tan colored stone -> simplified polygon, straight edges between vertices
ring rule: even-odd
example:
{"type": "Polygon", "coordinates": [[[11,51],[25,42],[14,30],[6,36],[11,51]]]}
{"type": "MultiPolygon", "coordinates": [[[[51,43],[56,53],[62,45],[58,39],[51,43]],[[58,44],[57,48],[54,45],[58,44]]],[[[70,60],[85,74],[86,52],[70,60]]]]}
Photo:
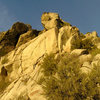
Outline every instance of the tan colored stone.
{"type": "Polygon", "coordinates": [[[91,72],[91,69],[87,67],[81,67],[80,69],[82,72],[87,74],[91,72]]]}
{"type": "MultiPolygon", "coordinates": [[[[10,78],[13,79],[17,77],[22,73],[26,73],[30,72],[33,68],[34,64],[36,64],[47,52],[48,54],[52,52],[56,53],[58,50],[58,41],[57,43],[58,29],[56,28],[52,28],[54,29],[51,29],[42,34],[35,38],[36,39],[31,40],[25,44],[20,46],[20,47],[15,49],[14,51],[10,52],[7,56],[10,62],[8,63],[11,63],[12,61],[13,65],[13,72],[11,74],[10,78]]],[[[2,64],[1,65],[2,67],[2,64]]]]}
{"type": "Polygon", "coordinates": [[[98,43],[97,46],[98,49],[100,49],[100,43],[98,43]]]}
{"type": "Polygon", "coordinates": [[[92,56],[89,54],[87,55],[81,55],[79,58],[79,62],[82,62],[80,63],[87,61],[91,61],[92,56]]]}
{"type": "Polygon", "coordinates": [[[40,76],[40,67],[38,66],[33,70],[31,70],[31,72],[27,74],[20,75],[20,77],[18,77],[8,86],[3,95],[1,93],[0,96],[0,100],[18,100],[18,98],[20,98],[26,100],[28,98],[30,98],[30,100],[46,100],[44,96],[40,94],[44,93],[43,92],[42,88],[41,86],[37,84],[37,82],[40,76]]]}
{"type": "Polygon", "coordinates": [[[100,60],[100,54],[98,54],[94,57],[93,61],[100,60]]]}
{"type": "Polygon", "coordinates": [[[94,38],[98,37],[97,32],[95,31],[91,32],[90,32],[86,34],[85,33],[86,38],[92,38],[90,37],[94,38]]]}
{"type": "Polygon", "coordinates": [[[85,54],[87,54],[88,53],[86,49],[76,49],[72,51],[71,54],[75,54],[79,56],[85,54]]]}
{"type": "Polygon", "coordinates": [[[60,20],[59,14],[56,13],[46,12],[42,14],[41,18],[41,22],[43,26],[46,30],[48,30],[52,28],[57,28],[55,27],[59,28],[65,25],[70,26],[70,24],[66,22],[64,22],[61,18],[60,20]]]}
{"type": "Polygon", "coordinates": [[[58,43],[59,51],[62,51],[63,50],[67,52],[71,52],[73,45],[74,47],[73,42],[75,45],[75,41],[79,38],[79,33],[80,35],[79,30],[77,27],[67,26],[65,26],[59,29],[58,39],[58,43]]]}
{"type": "Polygon", "coordinates": [[[57,20],[59,19],[59,15],[56,13],[43,13],[43,15],[41,17],[41,22],[44,27],[44,28],[48,30],[49,29],[54,28],[58,26],[58,24],[57,20]]]}

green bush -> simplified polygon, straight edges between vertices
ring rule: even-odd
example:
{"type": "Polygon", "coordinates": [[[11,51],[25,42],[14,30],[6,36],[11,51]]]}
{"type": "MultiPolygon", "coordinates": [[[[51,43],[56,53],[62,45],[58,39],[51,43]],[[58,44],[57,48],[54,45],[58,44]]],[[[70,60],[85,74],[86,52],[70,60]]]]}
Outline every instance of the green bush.
{"type": "Polygon", "coordinates": [[[96,47],[91,40],[92,39],[85,39],[81,41],[81,45],[80,45],[82,49],[87,49],[88,51],[89,52],[96,47]]]}
{"type": "Polygon", "coordinates": [[[80,49],[87,49],[88,52],[91,52],[94,48],[95,50],[96,46],[93,42],[92,40],[87,38],[88,39],[84,39],[82,40],[83,37],[79,37],[81,38],[77,39],[77,41],[74,41],[72,49],[77,49],[75,48],[80,49]]]}
{"type": "Polygon", "coordinates": [[[72,50],[76,49],[80,49],[81,47],[81,40],[82,42],[81,38],[78,38],[76,42],[76,38],[72,43],[72,50]]]}
{"type": "Polygon", "coordinates": [[[49,54],[51,55],[46,55],[46,57],[44,59],[43,63],[41,67],[42,68],[42,72],[43,72],[45,76],[49,76],[56,73],[57,68],[56,64],[56,60],[54,58],[54,54],[49,54]]]}
{"type": "Polygon", "coordinates": [[[80,33],[80,37],[81,39],[85,38],[85,35],[82,33],[80,33]]]}
{"type": "Polygon", "coordinates": [[[89,75],[88,85],[88,89],[92,90],[90,91],[89,91],[91,95],[91,96],[93,99],[94,100],[100,100],[100,63],[96,64],[98,65],[94,65],[94,67],[92,71],[89,75]]]}
{"type": "Polygon", "coordinates": [[[70,55],[68,54],[62,55],[56,59],[55,58],[55,57],[52,53],[50,56],[48,55],[45,57],[43,63],[41,67],[42,68],[43,76],[41,76],[40,80],[39,80],[44,91],[43,93],[47,99],[48,100],[90,100],[95,99],[93,100],[98,100],[99,96],[98,89],[95,83],[97,83],[98,81],[98,85],[100,82],[100,73],[97,74],[97,70],[93,71],[92,70],[92,74],[88,75],[88,76],[80,71],[80,65],[77,60],[78,56],[74,55],[70,55]],[[96,78],[94,83],[93,79],[94,81],[94,77],[98,76],[99,74],[98,80],[96,78]],[[93,72],[95,74],[92,76],[93,72]]]}
{"type": "Polygon", "coordinates": [[[100,49],[96,48],[94,50],[93,48],[90,52],[90,53],[93,57],[98,54],[100,54],[100,49]]]}

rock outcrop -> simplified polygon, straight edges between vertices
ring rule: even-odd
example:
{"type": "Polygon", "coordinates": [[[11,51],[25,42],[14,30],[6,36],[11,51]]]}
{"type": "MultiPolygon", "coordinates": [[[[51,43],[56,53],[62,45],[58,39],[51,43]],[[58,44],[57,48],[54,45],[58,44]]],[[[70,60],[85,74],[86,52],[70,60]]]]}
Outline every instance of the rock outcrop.
{"type": "MultiPolygon", "coordinates": [[[[96,61],[100,62],[100,54],[95,55],[93,58],[89,51],[88,53],[86,48],[82,49],[81,46],[76,46],[80,44],[82,40],[89,38],[87,37],[99,38],[96,32],[91,32],[93,33],[88,35],[84,35],[84,38],[81,38],[81,36],[80,32],[78,28],[74,26],[72,26],[68,23],[63,21],[59,16],[57,13],[43,13],[42,17],[41,18],[41,22],[44,27],[44,31],[41,31],[42,34],[40,34],[40,31],[34,30],[33,30],[31,26],[18,22],[13,25],[11,29],[6,32],[1,33],[0,36],[0,53],[2,49],[3,50],[7,52],[6,56],[5,54],[0,57],[0,73],[2,73],[2,69],[6,69],[7,76],[6,74],[5,76],[5,80],[9,80],[10,84],[4,91],[0,93],[0,100],[19,100],[19,98],[24,98],[24,100],[46,100],[46,98],[42,95],[41,94],[43,91],[40,85],[37,84],[37,82],[42,73],[41,74],[41,70],[40,66],[45,55],[46,54],[55,53],[56,56],[66,52],[67,53],[75,54],[79,56],[79,62],[82,63],[81,66],[81,70],[86,73],[90,72],[93,67],[93,63],[96,61]]],[[[99,45],[99,40],[98,43],[99,45]]]]}
{"type": "Polygon", "coordinates": [[[19,36],[24,33],[28,31],[28,28],[25,24],[18,22],[14,24],[11,29],[6,32],[2,32],[0,35],[0,52],[4,52],[3,51],[6,53],[7,53],[14,49],[17,43],[19,36]]]}
{"type": "Polygon", "coordinates": [[[46,30],[48,30],[52,28],[57,28],[55,27],[60,28],[65,25],[70,26],[70,24],[66,22],[64,22],[61,18],[60,20],[59,14],[55,13],[53,13],[47,12],[49,13],[45,12],[45,14],[44,12],[41,18],[41,22],[43,26],[46,30]]]}
{"type": "Polygon", "coordinates": [[[32,30],[31,26],[29,24],[25,24],[20,22],[15,22],[17,23],[14,23],[10,30],[6,31],[7,32],[2,32],[0,35],[0,56],[2,56],[7,53],[13,50],[16,46],[20,46],[20,45],[27,42],[27,41],[32,39],[38,35],[39,31],[35,30],[32,30]],[[23,36],[25,40],[23,40],[22,39],[23,36]],[[24,34],[26,35],[21,35],[24,34]],[[27,40],[26,38],[27,36],[27,40]],[[23,43],[21,42],[23,41],[23,43]],[[17,43],[18,41],[18,45],[17,43]]]}

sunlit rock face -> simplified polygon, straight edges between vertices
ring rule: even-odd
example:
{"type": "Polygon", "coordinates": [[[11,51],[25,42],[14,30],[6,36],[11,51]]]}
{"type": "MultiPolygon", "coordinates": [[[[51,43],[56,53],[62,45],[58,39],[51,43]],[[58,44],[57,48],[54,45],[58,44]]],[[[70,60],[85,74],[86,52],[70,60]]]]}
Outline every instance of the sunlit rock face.
{"type": "MultiPolygon", "coordinates": [[[[5,81],[9,79],[10,83],[10,85],[5,89],[3,93],[0,93],[0,100],[19,100],[19,98],[24,97],[24,100],[46,100],[46,98],[42,95],[43,91],[41,86],[37,84],[37,82],[41,75],[41,65],[46,54],[54,53],[56,56],[61,54],[68,53],[72,55],[78,55],[79,57],[79,61],[81,64],[81,70],[86,73],[90,72],[93,67],[94,63],[97,64],[100,60],[100,54],[97,54],[93,59],[91,53],[90,55],[88,51],[87,53],[87,49],[82,49],[80,45],[80,40],[82,41],[91,37],[91,39],[96,40],[98,41],[96,42],[92,42],[97,44],[98,49],[100,49],[100,42],[96,32],[95,31],[91,33],[85,35],[81,35],[81,34],[78,28],[74,26],[72,26],[68,23],[63,21],[59,16],[59,14],[55,13],[47,12],[42,14],[41,21],[42,25],[44,26],[44,30],[40,31],[32,29],[32,28],[29,24],[25,24],[20,22],[15,23],[11,28],[11,29],[6,32],[2,32],[0,35],[0,50],[6,50],[7,54],[0,56],[0,73],[3,73],[2,69],[4,69],[6,74],[5,75],[5,81]]],[[[2,77],[1,74],[0,77],[2,77]]]]}
{"type": "Polygon", "coordinates": [[[63,21],[59,16],[59,14],[55,13],[46,12],[44,13],[43,13],[41,18],[41,22],[45,29],[48,30],[53,28],[57,28],[59,31],[57,38],[58,38],[58,47],[60,52],[64,50],[67,52],[71,52],[72,48],[72,46],[73,42],[79,38],[79,33],[80,35],[79,30],[77,27],[73,26],[70,26],[72,25],[68,23],[63,21]]]}
{"type": "Polygon", "coordinates": [[[41,22],[45,29],[48,30],[52,28],[59,27],[60,27],[58,20],[60,20],[60,18],[58,14],[56,13],[43,13],[42,17],[41,18],[41,22]]]}
{"type": "Polygon", "coordinates": [[[65,25],[67,26],[64,26],[59,29],[58,40],[59,51],[63,51],[64,50],[66,52],[71,52],[73,47],[74,47],[75,43],[75,41],[79,39],[80,33],[78,28],[74,26],[73,27],[71,26],[65,25]]]}
{"type": "Polygon", "coordinates": [[[34,83],[38,80],[40,73],[38,73],[40,69],[38,64],[41,62],[46,53],[48,53],[48,54],[52,52],[56,53],[58,51],[57,46],[57,38],[58,30],[55,28],[53,28],[40,35],[34,39],[30,41],[25,44],[22,45],[18,48],[17,48],[11,52],[7,55],[1,58],[1,61],[0,66],[5,66],[5,68],[8,68],[9,66],[13,69],[12,70],[9,74],[9,70],[8,72],[9,80],[16,80],[16,78],[18,78],[17,82],[15,83],[13,83],[9,86],[11,87],[15,86],[15,88],[12,88],[9,94],[8,90],[9,92],[9,87],[5,94],[1,99],[2,100],[6,100],[6,99],[10,100],[11,97],[12,99],[12,100],[16,97],[15,96],[11,96],[11,95],[15,95],[19,96],[23,92],[27,93],[26,92],[27,89],[28,95],[31,99],[32,100],[36,99],[37,100],[46,100],[42,97],[44,96],[40,96],[42,89],[41,91],[41,87],[34,83]],[[2,60],[6,58],[5,57],[10,60],[4,64],[2,64],[2,60]],[[25,80],[27,80],[26,82],[23,81],[23,78],[22,76],[26,77],[25,80]],[[24,86],[24,84],[25,83],[26,83],[29,82],[28,84],[24,86]],[[17,86],[20,84],[22,84],[21,86],[17,86]],[[30,85],[33,84],[33,85],[31,88],[30,85]],[[21,81],[19,77],[21,77],[21,81]],[[16,88],[18,91],[18,92],[16,90],[15,92],[16,88]],[[19,91],[19,94],[17,95],[17,94],[19,91]],[[32,76],[33,78],[31,81],[32,76]],[[24,82],[24,83],[23,84],[22,81],[24,82]]]}
{"type": "Polygon", "coordinates": [[[42,14],[41,18],[41,22],[43,26],[46,30],[48,30],[52,28],[56,28],[54,27],[60,28],[65,25],[70,26],[70,24],[66,22],[65,22],[60,18],[58,13],[56,13],[46,12],[42,14]]]}
{"type": "Polygon", "coordinates": [[[88,32],[87,34],[84,35],[88,38],[94,37],[94,38],[98,37],[97,32],[95,31],[91,32],[92,33],[88,32]]]}

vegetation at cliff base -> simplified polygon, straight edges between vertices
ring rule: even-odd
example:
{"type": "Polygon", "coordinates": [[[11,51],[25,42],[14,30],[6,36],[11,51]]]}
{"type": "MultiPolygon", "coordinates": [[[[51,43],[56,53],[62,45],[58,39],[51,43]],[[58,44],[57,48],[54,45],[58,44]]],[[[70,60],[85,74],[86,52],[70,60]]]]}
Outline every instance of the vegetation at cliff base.
{"type": "Polygon", "coordinates": [[[44,93],[43,91],[43,95],[48,99],[46,100],[99,100],[100,98],[100,66],[95,66],[95,67],[89,75],[86,74],[81,72],[80,67],[80,63],[78,63],[78,56],[74,55],[67,54],[61,55],[60,55],[57,57],[56,58],[54,54],[50,54],[45,57],[41,66],[41,67],[43,74],[39,80],[38,83],[42,86],[44,93]]]}

